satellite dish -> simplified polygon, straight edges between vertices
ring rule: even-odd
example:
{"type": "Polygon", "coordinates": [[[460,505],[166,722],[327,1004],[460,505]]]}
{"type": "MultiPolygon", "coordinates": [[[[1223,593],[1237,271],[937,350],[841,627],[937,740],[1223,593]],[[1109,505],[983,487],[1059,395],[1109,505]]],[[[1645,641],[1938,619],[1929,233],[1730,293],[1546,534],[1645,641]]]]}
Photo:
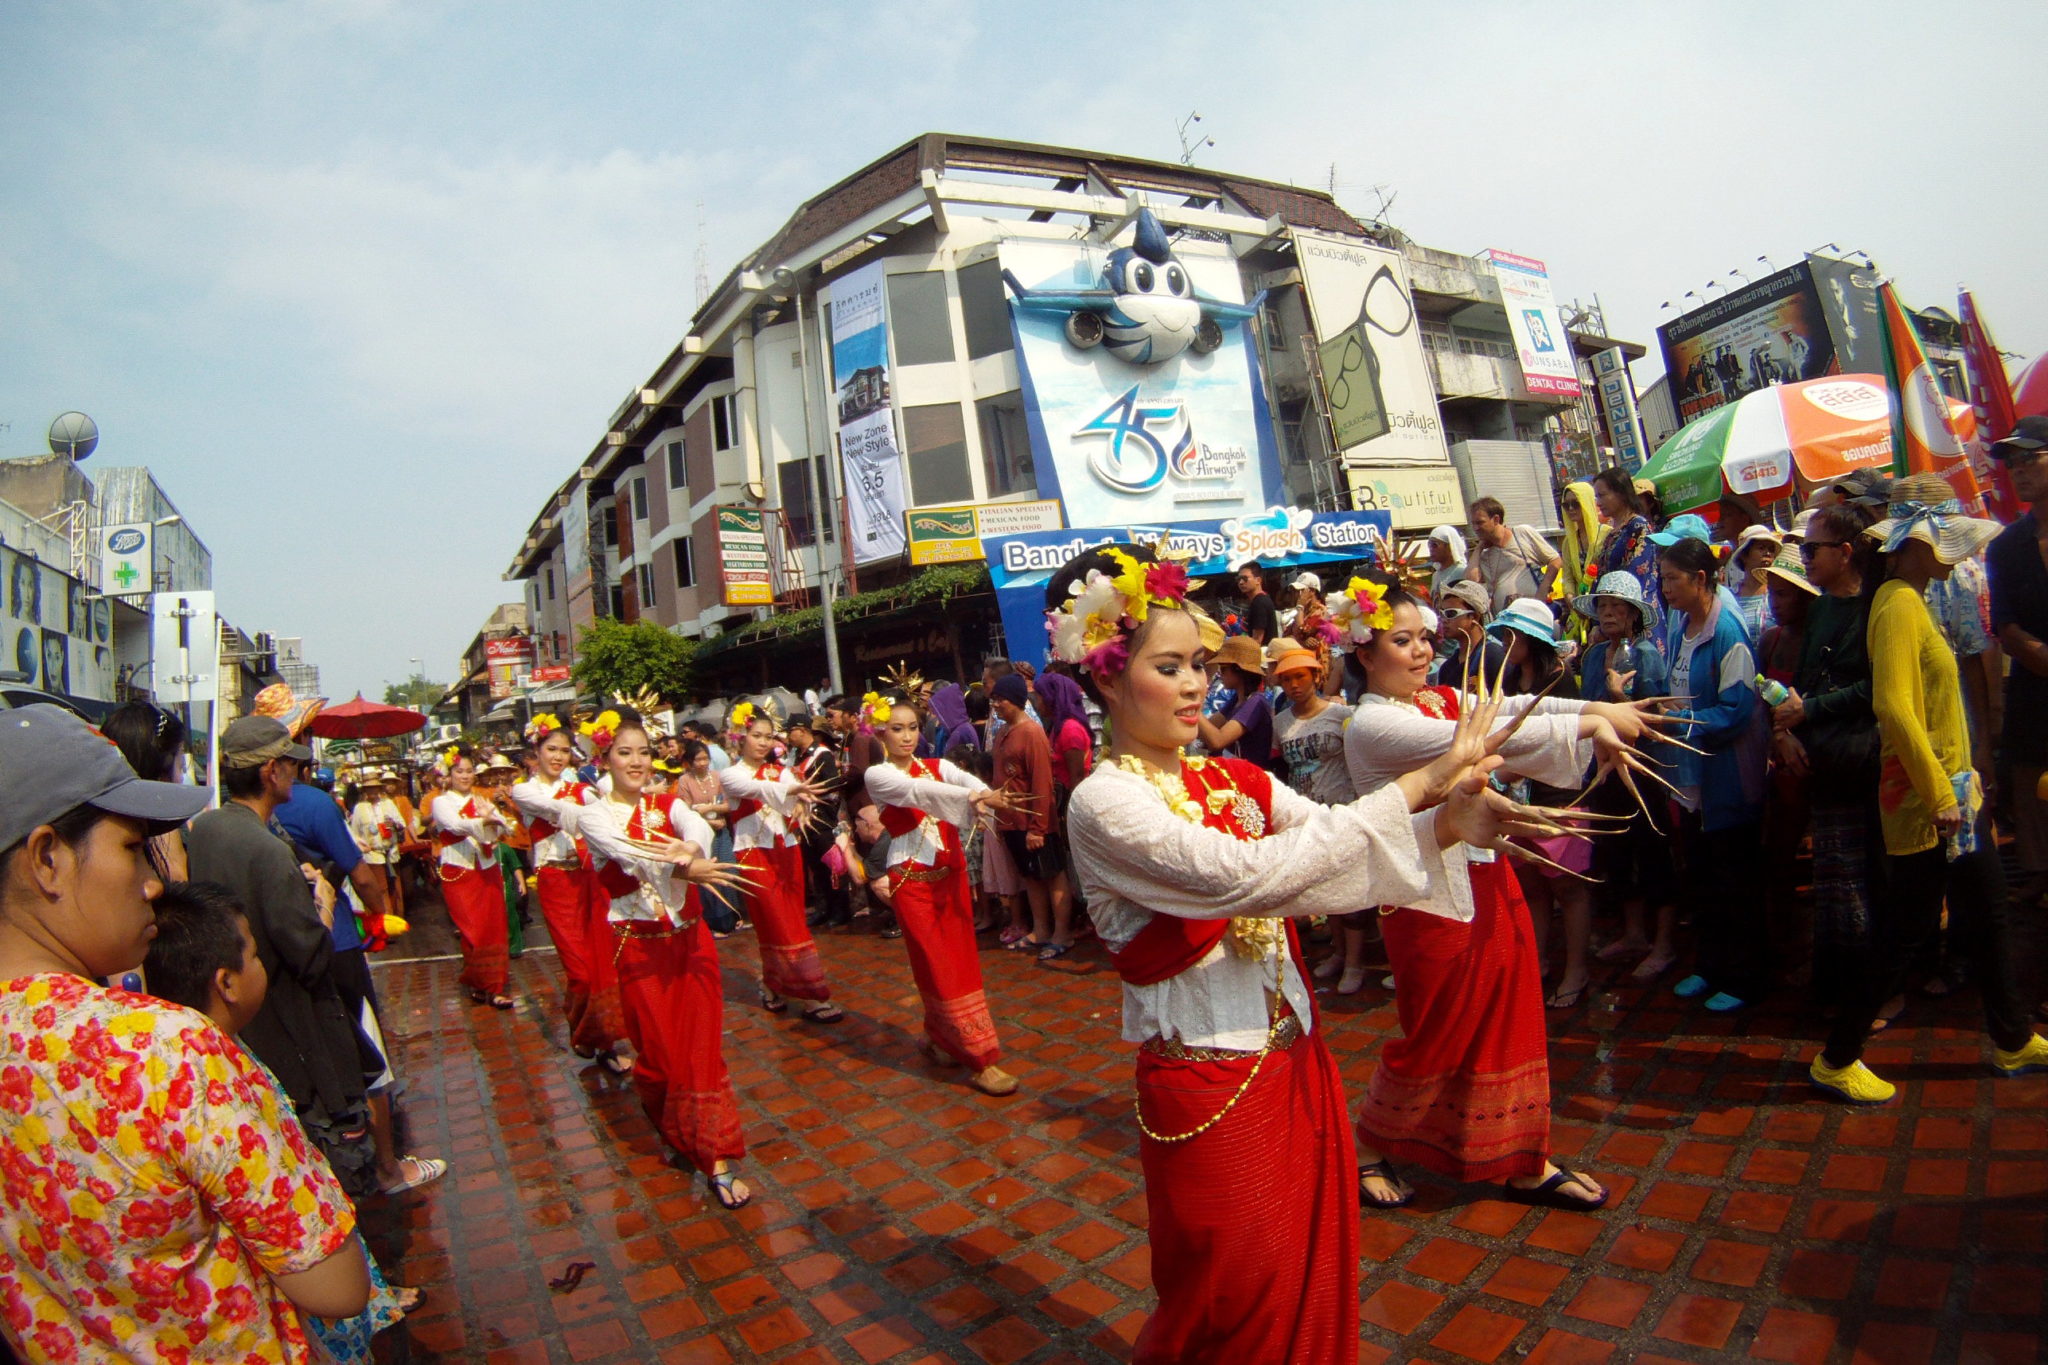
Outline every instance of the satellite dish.
{"type": "Polygon", "coordinates": [[[93,419],[81,412],[69,411],[58,416],[50,426],[47,439],[51,452],[65,456],[75,462],[88,457],[96,448],[99,437],[97,426],[93,419]]]}

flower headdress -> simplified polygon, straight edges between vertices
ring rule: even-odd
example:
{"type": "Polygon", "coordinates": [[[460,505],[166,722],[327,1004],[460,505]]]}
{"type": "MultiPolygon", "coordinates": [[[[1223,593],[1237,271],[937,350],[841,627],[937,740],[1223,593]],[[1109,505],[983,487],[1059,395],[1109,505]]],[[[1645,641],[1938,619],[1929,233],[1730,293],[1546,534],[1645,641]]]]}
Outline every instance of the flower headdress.
{"type": "Polygon", "coordinates": [[[1092,567],[1084,579],[1070,583],[1066,607],[1046,613],[1053,657],[1102,675],[1119,674],[1128,664],[1129,639],[1156,605],[1188,612],[1196,621],[1205,650],[1221,644],[1223,629],[1187,599],[1193,585],[1183,565],[1169,560],[1146,562],[1121,547],[1110,546],[1103,551],[1118,571],[1113,575],[1092,567]]]}
{"type": "Polygon", "coordinates": [[[742,701],[735,705],[729,713],[728,722],[730,731],[735,734],[744,733],[759,714],[752,701],[742,701]]]}
{"type": "Polygon", "coordinates": [[[1391,627],[1394,619],[1393,608],[1386,602],[1390,587],[1354,576],[1330,604],[1330,616],[1353,644],[1370,643],[1376,632],[1391,627]]]}
{"type": "Polygon", "coordinates": [[[886,724],[890,718],[893,707],[887,698],[874,691],[867,691],[861,699],[860,714],[863,723],[869,726],[878,726],[886,724]]]}
{"type": "Polygon", "coordinates": [[[459,746],[450,745],[439,756],[436,766],[444,773],[452,773],[453,769],[462,757],[459,746]]]}
{"type": "Polygon", "coordinates": [[[528,747],[537,747],[551,734],[565,728],[559,717],[552,713],[535,713],[523,731],[523,736],[528,747]]]}
{"type": "Polygon", "coordinates": [[[594,749],[601,753],[609,748],[617,734],[622,718],[616,710],[607,709],[592,719],[579,724],[578,733],[590,741],[594,749]]]}

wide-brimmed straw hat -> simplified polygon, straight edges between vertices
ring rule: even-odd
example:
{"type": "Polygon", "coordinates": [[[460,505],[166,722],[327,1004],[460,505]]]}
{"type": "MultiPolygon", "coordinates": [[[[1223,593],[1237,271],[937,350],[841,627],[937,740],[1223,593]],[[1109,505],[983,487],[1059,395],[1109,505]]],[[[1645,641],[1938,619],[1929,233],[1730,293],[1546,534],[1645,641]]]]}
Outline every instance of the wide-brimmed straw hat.
{"type": "Polygon", "coordinates": [[[1264,675],[1265,663],[1261,649],[1249,636],[1243,635],[1227,636],[1210,656],[1211,666],[1228,664],[1239,668],[1242,672],[1256,676],[1264,675]]]}
{"type": "Polygon", "coordinates": [[[1809,580],[1802,559],[1796,555],[1782,555],[1762,572],[1767,577],[1776,577],[1797,587],[1810,595],[1819,596],[1821,590],[1809,580]]]}
{"type": "Polygon", "coordinates": [[[1597,621],[1598,601],[1604,598],[1623,602],[1635,609],[1642,627],[1647,628],[1649,621],[1649,608],[1640,580],[1632,573],[1625,570],[1615,570],[1602,575],[1596,584],[1593,592],[1579,596],[1573,600],[1573,611],[1590,621],[1597,621]]]}
{"type": "Polygon", "coordinates": [[[1996,521],[1966,515],[1951,486],[1939,474],[1921,473],[1898,479],[1892,485],[1885,518],[1869,528],[1867,534],[1878,540],[1885,553],[1895,552],[1909,539],[1919,539],[1931,545],[1941,563],[1951,566],[1978,553],[2003,529],[1996,521]]]}

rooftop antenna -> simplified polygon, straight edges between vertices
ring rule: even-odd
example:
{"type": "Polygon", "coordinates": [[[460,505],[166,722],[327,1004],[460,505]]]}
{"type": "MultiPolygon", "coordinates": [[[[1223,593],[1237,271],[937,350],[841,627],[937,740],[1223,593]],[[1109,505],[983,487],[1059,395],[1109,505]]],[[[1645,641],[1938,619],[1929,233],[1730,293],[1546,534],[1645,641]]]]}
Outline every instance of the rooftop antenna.
{"type": "Polygon", "coordinates": [[[696,306],[701,307],[710,295],[710,284],[708,254],[706,239],[705,201],[699,200],[697,204],[697,240],[694,263],[695,267],[695,278],[696,306]]]}
{"type": "Polygon", "coordinates": [[[1199,136],[1191,140],[1189,132],[1191,126],[1202,121],[1202,115],[1197,111],[1192,111],[1178,123],[1176,129],[1181,147],[1180,163],[1185,166],[1192,166],[1196,154],[1204,148],[1215,146],[1213,137],[1199,136]]]}

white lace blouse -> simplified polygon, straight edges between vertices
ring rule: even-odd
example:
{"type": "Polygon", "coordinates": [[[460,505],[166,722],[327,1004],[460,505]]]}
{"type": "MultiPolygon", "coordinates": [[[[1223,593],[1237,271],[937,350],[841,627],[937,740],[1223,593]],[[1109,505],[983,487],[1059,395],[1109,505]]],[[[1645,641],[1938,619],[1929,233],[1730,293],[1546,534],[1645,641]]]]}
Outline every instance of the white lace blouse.
{"type": "MultiPolygon", "coordinates": [[[[617,864],[639,881],[633,892],[611,898],[607,918],[612,921],[666,921],[677,926],[690,917],[686,906],[690,885],[679,865],[647,857],[625,841],[627,827],[634,813],[633,805],[607,797],[580,809],[579,831],[594,861],[617,864]]],[[[668,830],[660,831],[695,846],[701,856],[707,856],[715,838],[707,822],[680,801],[671,808],[668,830]]]]}
{"type": "MultiPolygon", "coordinates": [[[[1354,709],[1345,733],[1345,759],[1354,785],[1361,792],[1385,789],[1397,777],[1427,765],[1447,750],[1456,722],[1427,715],[1412,705],[1367,692],[1354,709]]],[[[1534,708],[1534,713],[1501,750],[1503,772],[1556,786],[1573,786],[1583,777],[1592,756],[1592,744],[1579,739],[1579,717],[1586,703],[1567,699],[1516,697],[1505,700],[1499,725],[1534,708]]],[[[1463,896],[1447,909],[1445,903],[1385,902],[1469,922],[1474,912],[1468,882],[1463,896]]],[[[1496,856],[1489,851],[1466,850],[1470,862],[1490,862],[1496,856]]]]}
{"type": "Polygon", "coordinates": [[[761,776],[761,766],[736,760],[717,774],[725,794],[736,800],[753,800],[761,803],[760,808],[743,817],[735,815],[730,824],[736,851],[785,846],[796,842],[791,828],[799,807],[796,790],[802,780],[794,768],[783,766],[778,777],[770,778],[761,776]]]}
{"type": "MultiPolygon", "coordinates": [[[[1463,895],[1469,919],[1469,881],[1462,874],[1462,846],[1438,851],[1431,812],[1411,814],[1399,789],[1386,787],[1348,804],[1322,807],[1275,781],[1267,836],[1247,842],[1176,815],[1148,779],[1105,763],[1076,786],[1067,818],[1075,875],[1088,897],[1091,917],[1108,947],[1121,951],[1156,913],[1199,919],[1340,914],[1376,904],[1437,904],[1440,898],[1463,895]]],[[[1148,986],[1123,985],[1124,1039],[1177,1038],[1189,1046],[1257,1051],[1267,1038],[1269,993],[1283,994],[1306,1029],[1312,1021],[1310,991],[1287,954],[1253,960],[1239,955],[1227,940],[1179,976],[1148,986]]]]}
{"type": "Polygon", "coordinates": [[[868,797],[879,807],[901,807],[920,811],[927,817],[909,833],[891,838],[886,862],[892,868],[907,862],[930,866],[938,864],[942,851],[942,835],[935,822],[952,823],[963,846],[976,816],[972,795],[987,788],[978,778],[945,760],[937,760],[938,780],[915,776],[887,762],[873,764],[864,773],[868,797]]]}
{"type": "Polygon", "coordinates": [[[440,865],[467,870],[477,870],[490,865],[495,856],[495,846],[504,829],[502,817],[488,801],[473,794],[465,795],[449,790],[436,795],[430,806],[433,823],[442,834],[458,836],[454,841],[441,843],[438,858],[440,865]]]}

